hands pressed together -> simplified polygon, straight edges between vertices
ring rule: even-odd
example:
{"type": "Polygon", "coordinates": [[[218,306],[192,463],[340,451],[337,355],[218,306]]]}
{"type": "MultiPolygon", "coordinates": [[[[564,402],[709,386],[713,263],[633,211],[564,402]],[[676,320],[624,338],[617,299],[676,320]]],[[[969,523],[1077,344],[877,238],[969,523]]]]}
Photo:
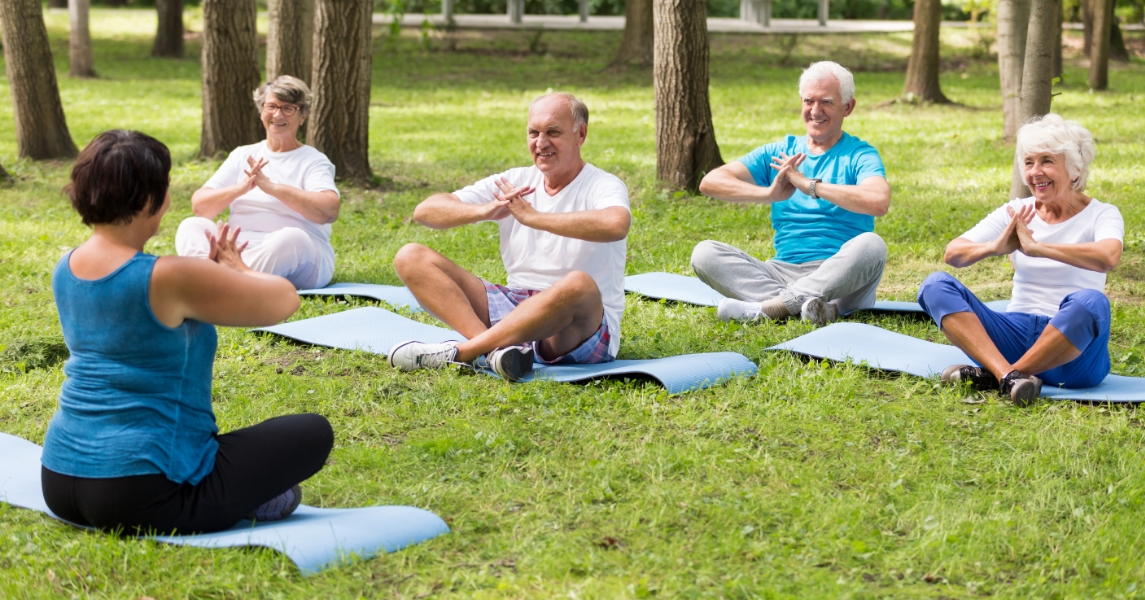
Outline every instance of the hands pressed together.
{"type": "Polygon", "coordinates": [[[227,223],[221,221],[217,224],[219,233],[217,238],[209,232],[204,232],[209,242],[209,259],[219,264],[241,272],[250,270],[242,260],[241,255],[250,242],[237,243],[237,241],[241,228],[233,228],[227,223]]]}
{"type": "Polygon", "coordinates": [[[1032,232],[1029,228],[1030,223],[1036,214],[1036,209],[1033,204],[1021,206],[1017,211],[1007,205],[1007,211],[1011,218],[1010,222],[999,237],[995,241],[995,253],[999,255],[1007,255],[1019,250],[1028,256],[1037,256],[1038,242],[1034,240],[1032,232]]]}
{"type": "Polygon", "coordinates": [[[501,178],[495,182],[501,193],[494,192],[494,201],[486,205],[488,211],[484,220],[499,220],[511,215],[521,224],[528,225],[530,217],[538,213],[524,197],[535,192],[535,187],[531,186],[515,187],[505,178],[501,178]]]}
{"type": "Polygon", "coordinates": [[[796,190],[800,190],[806,186],[807,178],[798,169],[806,157],[805,153],[799,153],[789,156],[781,152],[778,157],[773,157],[771,167],[777,171],[771,185],[771,196],[775,201],[788,200],[796,190]]]}
{"type": "Polygon", "coordinates": [[[247,157],[248,169],[244,171],[244,176],[241,181],[245,193],[251,191],[256,187],[269,194],[269,187],[274,183],[261,171],[268,163],[267,158],[260,158],[256,161],[253,157],[247,157]]]}

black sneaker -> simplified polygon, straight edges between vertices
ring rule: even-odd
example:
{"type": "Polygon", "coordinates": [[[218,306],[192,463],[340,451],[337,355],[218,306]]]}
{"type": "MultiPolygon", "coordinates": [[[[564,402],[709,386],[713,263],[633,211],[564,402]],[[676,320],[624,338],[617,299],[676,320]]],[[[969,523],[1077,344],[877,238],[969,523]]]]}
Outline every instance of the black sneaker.
{"type": "Polygon", "coordinates": [[[1015,369],[1003,377],[999,387],[1000,394],[1009,396],[1015,405],[1022,408],[1032,405],[1040,395],[1042,384],[1040,379],[1032,375],[1025,375],[1015,369]]]}
{"type": "Polygon", "coordinates": [[[957,385],[962,382],[969,382],[972,388],[979,391],[991,391],[999,389],[999,383],[995,376],[987,370],[977,366],[960,364],[948,366],[941,374],[941,381],[957,385]]]}
{"type": "Polygon", "coordinates": [[[489,368],[506,381],[513,382],[522,380],[532,372],[534,360],[534,349],[530,346],[512,346],[495,349],[486,356],[486,362],[489,368]]]}
{"type": "Polygon", "coordinates": [[[294,485],[293,487],[260,506],[246,516],[246,519],[261,522],[282,520],[290,516],[300,505],[302,492],[300,485],[294,485]]]}

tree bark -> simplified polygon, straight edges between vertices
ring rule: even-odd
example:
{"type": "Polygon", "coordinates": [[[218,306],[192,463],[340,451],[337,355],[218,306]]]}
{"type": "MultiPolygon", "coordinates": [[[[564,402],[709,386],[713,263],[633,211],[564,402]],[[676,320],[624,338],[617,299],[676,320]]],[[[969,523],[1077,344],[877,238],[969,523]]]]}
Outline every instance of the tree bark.
{"type": "Polygon", "coordinates": [[[1064,12],[1064,2],[1058,1],[1058,13],[1056,21],[1056,25],[1052,33],[1054,50],[1053,67],[1053,76],[1062,80],[1064,71],[1063,68],[1063,45],[1062,40],[1063,34],[1064,12]]]}
{"type": "Polygon", "coordinates": [[[177,58],[183,58],[185,53],[184,44],[183,0],[156,0],[157,18],[157,29],[152,50],[152,56],[156,57],[177,58]]]}
{"type": "MultiPolygon", "coordinates": [[[[1055,47],[1056,41],[1052,34],[1059,26],[1062,0],[1033,0],[1028,30],[1021,92],[1020,115],[1019,123],[1023,124],[1050,112],[1052,97],[1052,87],[1055,47]]],[[[1014,177],[1012,184],[1011,197],[1026,196],[1028,192],[1015,163],[1014,177]]]]}
{"type": "Polygon", "coordinates": [[[1110,59],[1122,63],[1128,63],[1130,58],[1119,23],[1120,23],[1120,18],[1114,15],[1112,19],[1110,35],[1110,59]]]}
{"type": "Polygon", "coordinates": [[[3,182],[8,180],[10,176],[9,175],[2,165],[0,165],[0,182],[3,182]]]}
{"type": "Polygon", "coordinates": [[[1079,0],[1082,15],[1083,25],[1083,54],[1088,57],[1092,50],[1093,28],[1094,13],[1096,0],[1079,0]]]}
{"type": "Polygon", "coordinates": [[[73,158],[78,152],[69,132],[61,101],[40,0],[0,0],[0,29],[2,33],[7,76],[15,114],[18,155],[36,160],[73,158]]]}
{"type": "Polygon", "coordinates": [[[310,79],[312,68],[312,56],[315,10],[314,0],[268,0],[268,31],[266,61],[267,80],[272,81],[282,75],[290,75],[306,81],[310,79]]]}
{"type": "Polygon", "coordinates": [[[68,0],[48,0],[48,8],[68,8],[68,0]]]}
{"type": "Polygon", "coordinates": [[[308,142],[327,156],[335,166],[339,177],[366,184],[372,176],[368,158],[368,113],[370,96],[372,43],[371,32],[372,0],[316,0],[312,82],[314,101],[308,134],[308,142]]]}
{"type": "Polygon", "coordinates": [[[654,90],[658,178],[680,188],[695,190],[703,174],[723,164],[712,124],[709,97],[709,48],[707,36],[706,5],[705,0],[654,0],[654,90]]]}
{"type": "Polygon", "coordinates": [[[1094,0],[1093,11],[1093,37],[1090,52],[1090,65],[1088,79],[1090,87],[1095,90],[1103,90],[1108,89],[1108,69],[1110,46],[1111,29],[1113,13],[1113,0],[1094,0]]]}
{"type": "Polygon", "coordinates": [[[252,100],[252,94],[259,84],[256,27],[256,4],[254,0],[203,0],[202,93],[203,112],[200,156],[213,157],[221,153],[227,153],[239,146],[255,143],[263,137],[258,111],[252,100]]]}
{"type": "Polygon", "coordinates": [[[914,8],[914,28],[911,52],[908,63],[904,95],[912,95],[925,102],[936,103],[949,103],[942,91],[939,82],[941,0],[916,0],[914,8]]]}
{"type": "Polygon", "coordinates": [[[626,0],[625,9],[625,27],[620,47],[617,55],[612,64],[614,66],[634,64],[644,68],[650,67],[653,62],[654,32],[653,21],[653,0],[626,0]]]}
{"type": "Polygon", "coordinates": [[[69,41],[70,73],[72,77],[85,78],[95,78],[93,55],[89,24],[89,0],[69,0],[69,16],[70,26],[69,41]]]}
{"type": "Polygon", "coordinates": [[[1003,98],[1003,140],[1012,141],[1020,124],[1021,86],[1031,0],[999,0],[997,17],[998,31],[997,42],[1001,90],[1003,98]]]}

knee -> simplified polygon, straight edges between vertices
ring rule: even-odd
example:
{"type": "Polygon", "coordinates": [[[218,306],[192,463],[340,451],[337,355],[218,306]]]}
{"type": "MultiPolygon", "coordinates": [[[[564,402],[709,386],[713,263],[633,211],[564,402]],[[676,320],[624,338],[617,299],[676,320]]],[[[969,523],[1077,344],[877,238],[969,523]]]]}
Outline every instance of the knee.
{"type": "Polygon", "coordinates": [[[306,233],[297,227],[287,227],[269,234],[262,243],[277,252],[284,251],[296,252],[300,255],[310,255],[317,251],[313,239],[306,233]]]}
{"type": "Polygon", "coordinates": [[[334,432],[332,426],[326,418],[318,414],[306,413],[297,416],[303,420],[303,429],[306,433],[306,439],[319,468],[324,464],[333,447],[334,441],[334,432]]]}
{"type": "Polygon", "coordinates": [[[880,236],[873,232],[866,232],[855,237],[852,241],[859,247],[860,251],[865,258],[873,262],[885,263],[888,253],[888,249],[886,243],[880,236]]]}
{"type": "Polygon", "coordinates": [[[954,292],[956,293],[962,286],[958,280],[948,273],[939,271],[931,274],[921,283],[917,296],[917,300],[921,303],[925,304],[927,299],[932,299],[940,295],[944,295],[954,292]]]}
{"type": "Polygon", "coordinates": [[[558,283],[565,292],[577,298],[590,298],[594,296],[600,299],[600,294],[599,289],[594,279],[584,271],[574,270],[563,277],[558,283]]]}
{"type": "Polygon", "coordinates": [[[393,265],[399,276],[404,279],[406,274],[411,273],[418,267],[426,263],[434,252],[426,246],[416,243],[409,243],[400,248],[393,260],[393,265]]]}
{"type": "Polygon", "coordinates": [[[697,244],[694,248],[690,260],[693,270],[697,272],[707,272],[714,263],[718,253],[717,243],[711,240],[706,240],[697,244]]]}
{"type": "Polygon", "coordinates": [[[1085,289],[1067,295],[1060,306],[1060,310],[1067,311],[1075,307],[1082,308],[1097,323],[1110,323],[1111,307],[1108,297],[1101,291],[1090,289],[1085,289]]]}

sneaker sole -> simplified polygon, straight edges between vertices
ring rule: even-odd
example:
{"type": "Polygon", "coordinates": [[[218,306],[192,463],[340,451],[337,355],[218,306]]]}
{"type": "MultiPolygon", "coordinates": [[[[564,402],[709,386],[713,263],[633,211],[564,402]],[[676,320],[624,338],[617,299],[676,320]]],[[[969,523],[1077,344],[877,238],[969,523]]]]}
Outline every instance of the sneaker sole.
{"type": "Polygon", "coordinates": [[[801,311],[801,316],[802,320],[811,322],[817,325],[822,326],[826,325],[833,321],[837,318],[837,312],[834,316],[830,316],[831,308],[827,302],[814,298],[808,300],[804,305],[801,311]]]}
{"type": "Polygon", "coordinates": [[[514,382],[522,379],[533,371],[534,350],[530,349],[523,352],[507,352],[501,355],[500,359],[496,362],[494,372],[504,380],[514,382]]]}
{"type": "Polygon", "coordinates": [[[1034,404],[1040,396],[1041,385],[1040,381],[1023,380],[1015,383],[1011,391],[1011,399],[1014,404],[1021,408],[1025,408],[1034,404]]]}

